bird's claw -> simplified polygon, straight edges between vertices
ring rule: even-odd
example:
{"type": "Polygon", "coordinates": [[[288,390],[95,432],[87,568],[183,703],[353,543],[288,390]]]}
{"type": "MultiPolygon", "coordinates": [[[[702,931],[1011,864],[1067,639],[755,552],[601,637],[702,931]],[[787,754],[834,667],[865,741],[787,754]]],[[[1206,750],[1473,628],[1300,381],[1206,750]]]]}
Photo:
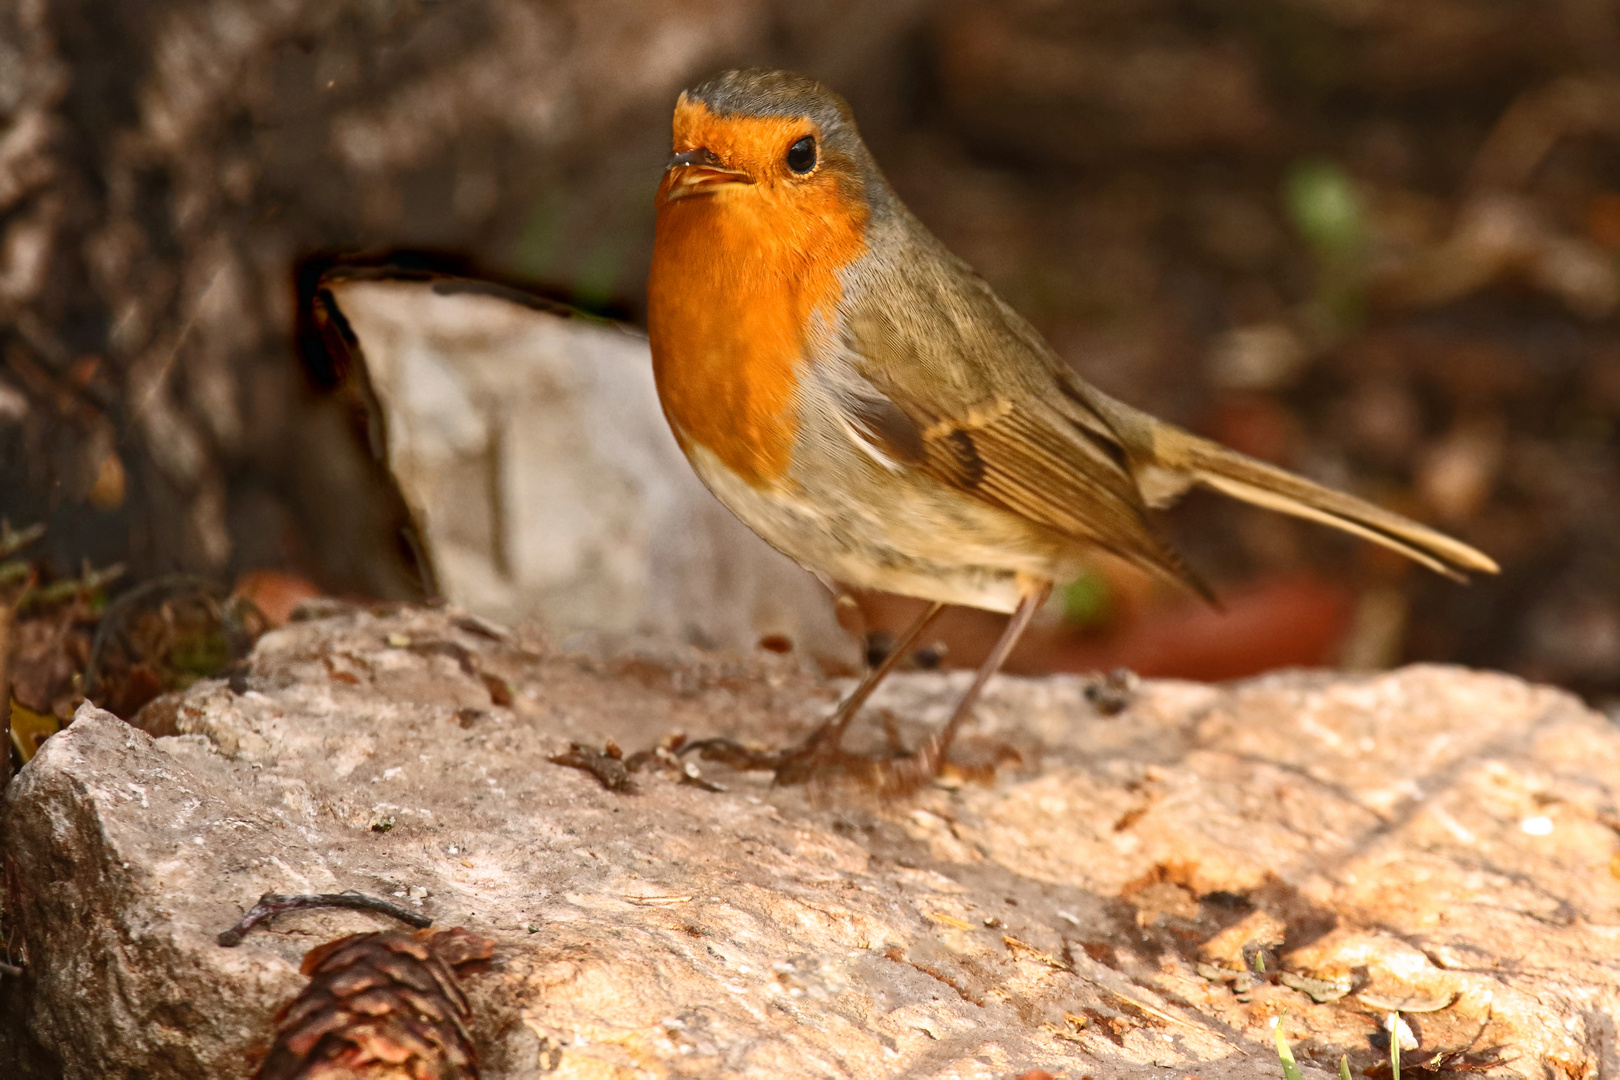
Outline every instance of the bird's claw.
{"type": "Polygon", "coordinates": [[[718,762],[738,771],[777,771],[784,757],[793,751],[763,751],[751,748],[728,738],[715,737],[688,742],[679,748],[678,753],[684,755],[696,751],[701,760],[718,762]]]}
{"type": "Polygon", "coordinates": [[[914,752],[870,756],[843,751],[820,730],[797,746],[778,751],[760,751],[723,737],[698,740],[683,745],[678,751],[681,755],[696,752],[702,760],[717,762],[740,771],[771,771],[774,775],[773,785],[782,787],[847,781],[891,797],[910,794],[939,779],[942,763],[938,749],[931,741],[914,752]]]}
{"type": "Polygon", "coordinates": [[[820,784],[844,780],[889,796],[900,796],[912,793],[934,781],[940,772],[940,759],[931,743],[911,753],[893,753],[882,756],[870,756],[852,753],[824,744],[813,735],[805,744],[785,754],[776,769],[775,786],[790,786],[808,783],[820,784]]]}

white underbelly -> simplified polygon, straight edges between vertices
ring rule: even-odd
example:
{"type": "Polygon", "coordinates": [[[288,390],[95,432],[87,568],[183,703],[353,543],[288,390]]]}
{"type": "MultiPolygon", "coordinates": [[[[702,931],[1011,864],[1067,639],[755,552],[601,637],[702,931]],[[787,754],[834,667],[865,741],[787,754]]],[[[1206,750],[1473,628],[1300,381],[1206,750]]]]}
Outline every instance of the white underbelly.
{"type": "Polygon", "coordinates": [[[908,482],[872,463],[850,460],[837,472],[845,482],[836,487],[801,477],[796,483],[758,489],[740,478],[704,447],[694,445],[687,455],[698,475],[724,505],[769,543],[819,576],[846,585],[1011,613],[1031,582],[1064,577],[1072,564],[1072,552],[1010,514],[931,482],[908,482]]]}

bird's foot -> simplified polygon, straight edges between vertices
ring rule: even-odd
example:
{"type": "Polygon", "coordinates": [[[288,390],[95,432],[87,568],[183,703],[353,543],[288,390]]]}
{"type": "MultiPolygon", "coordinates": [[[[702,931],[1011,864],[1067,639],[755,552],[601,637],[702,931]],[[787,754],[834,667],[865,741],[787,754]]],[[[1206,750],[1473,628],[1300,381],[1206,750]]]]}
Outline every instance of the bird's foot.
{"type": "Polygon", "coordinates": [[[775,784],[782,786],[802,784],[822,776],[858,771],[859,767],[875,764],[877,760],[847,753],[838,748],[836,740],[826,728],[821,728],[799,745],[780,750],[768,751],[749,747],[728,738],[718,737],[693,741],[682,746],[678,752],[683,755],[695,752],[702,760],[716,762],[740,771],[769,771],[775,774],[775,784]]]}
{"type": "Polygon", "coordinates": [[[701,760],[717,762],[739,771],[777,771],[784,757],[793,751],[765,751],[752,748],[727,738],[716,737],[687,742],[677,751],[681,756],[696,751],[701,760]]]}
{"type": "Polygon", "coordinates": [[[820,786],[842,783],[852,784],[877,792],[884,797],[899,797],[911,794],[934,781],[941,772],[942,759],[932,739],[916,752],[905,753],[893,737],[887,754],[869,755],[846,752],[818,732],[800,746],[785,753],[776,768],[775,782],[779,787],[811,783],[820,786]]]}
{"type": "Polygon", "coordinates": [[[848,784],[871,790],[886,798],[905,797],[933,783],[961,779],[946,765],[940,748],[932,738],[915,752],[906,753],[893,744],[885,755],[856,754],[839,748],[826,730],[819,730],[797,746],[777,751],[761,751],[725,738],[702,739],[683,745],[678,752],[682,754],[696,752],[702,760],[717,762],[741,771],[757,770],[773,772],[775,786],[813,785],[817,787],[848,784]]]}

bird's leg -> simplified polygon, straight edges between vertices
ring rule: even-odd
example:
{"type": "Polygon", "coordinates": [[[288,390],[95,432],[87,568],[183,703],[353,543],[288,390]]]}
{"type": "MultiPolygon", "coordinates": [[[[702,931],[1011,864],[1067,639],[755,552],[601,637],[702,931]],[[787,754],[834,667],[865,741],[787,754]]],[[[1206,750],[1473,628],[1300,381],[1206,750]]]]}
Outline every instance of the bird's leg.
{"type": "Polygon", "coordinates": [[[836,756],[845,730],[874,691],[939,615],[946,605],[937,601],[930,604],[897,641],[878,665],[870,669],[856,688],[840,705],[835,713],[819,727],[798,747],[784,754],[777,768],[777,782],[781,784],[800,783],[810,775],[810,766],[817,757],[836,756]]]}
{"type": "Polygon", "coordinates": [[[986,684],[1002,666],[1039,609],[1051,594],[1052,584],[1045,581],[1023,597],[1004,631],[945,725],[909,758],[895,760],[883,778],[883,786],[910,791],[941,773],[958,728],[971,713],[986,684]]]}
{"type": "Polygon", "coordinates": [[[877,666],[869,670],[861,682],[836,711],[807,741],[806,747],[830,743],[829,748],[836,750],[847,727],[871,695],[892,670],[899,660],[909,653],[916,641],[936,619],[945,606],[942,602],[934,602],[917,618],[888,652],[877,666]]]}
{"type": "Polygon", "coordinates": [[[730,739],[721,737],[697,740],[685,744],[678,753],[698,752],[703,759],[717,761],[739,769],[771,769],[777,771],[777,783],[790,784],[801,782],[810,775],[809,763],[816,758],[836,755],[844,731],[872,693],[944,608],[944,603],[934,602],[919,616],[877,665],[869,670],[855,689],[840,705],[833,715],[825,721],[801,744],[786,750],[766,753],[748,749],[730,739]]]}

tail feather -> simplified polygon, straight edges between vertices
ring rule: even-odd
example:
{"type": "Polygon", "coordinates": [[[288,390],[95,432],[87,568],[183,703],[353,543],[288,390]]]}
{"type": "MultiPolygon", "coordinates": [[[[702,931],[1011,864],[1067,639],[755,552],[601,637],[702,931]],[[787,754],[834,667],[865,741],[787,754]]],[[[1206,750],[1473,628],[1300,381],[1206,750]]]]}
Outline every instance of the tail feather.
{"type": "Polygon", "coordinates": [[[1441,574],[1460,581],[1469,573],[1497,573],[1499,568],[1493,560],[1472,547],[1400,515],[1353,496],[1326,488],[1296,475],[1179,431],[1180,439],[1165,439],[1162,428],[1155,442],[1159,465],[1235,498],[1276,511],[1335,527],[1388,547],[1441,574]]]}
{"type": "Polygon", "coordinates": [[[1325,524],[1378,543],[1454,580],[1465,580],[1468,573],[1498,573],[1498,564],[1477,549],[1400,515],[1353,496],[1324,487],[1282,469],[1241,454],[1156,419],[1077,380],[1067,384],[1072,395],[1104,419],[1127,456],[1138,485],[1149,505],[1161,506],[1173,501],[1192,484],[1199,483],[1241,500],[1279,512],[1325,524]]]}

